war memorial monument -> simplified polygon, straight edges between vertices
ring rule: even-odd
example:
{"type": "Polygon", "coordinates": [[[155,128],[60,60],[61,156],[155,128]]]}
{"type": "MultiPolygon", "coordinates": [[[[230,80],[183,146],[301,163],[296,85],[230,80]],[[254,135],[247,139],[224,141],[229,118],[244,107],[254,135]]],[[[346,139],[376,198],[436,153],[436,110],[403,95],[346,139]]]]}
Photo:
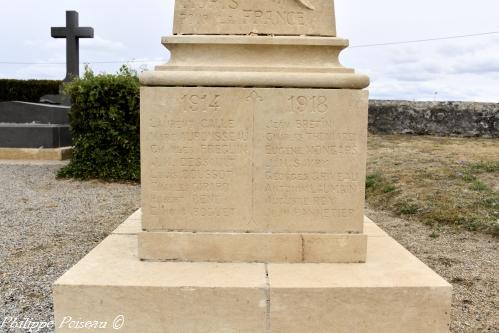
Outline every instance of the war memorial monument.
{"type": "Polygon", "coordinates": [[[142,208],[55,283],[54,297],[57,332],[73,332],[65,321],[98,321],[109,325],[94,332],[116,332],[116,322],[121,332],[220,333],[224,332],[299,333],[448,333],[452,287],[364,216],[369,78],[341,65],[338,54],[348,46],[349,41],[336,37],[334,0],[178,0],[175,4],[174,35],[161,40],[172,53],[168,63],[141,75],[142,208]]]}

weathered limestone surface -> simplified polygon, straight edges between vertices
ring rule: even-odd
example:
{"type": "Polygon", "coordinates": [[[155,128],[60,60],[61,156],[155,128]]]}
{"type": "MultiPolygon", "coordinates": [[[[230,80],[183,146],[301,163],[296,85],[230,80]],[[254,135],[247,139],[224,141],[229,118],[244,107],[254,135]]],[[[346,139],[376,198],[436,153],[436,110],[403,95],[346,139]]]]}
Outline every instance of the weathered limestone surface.
{"type": "Polygon", "coordinates": [[[362,237],[364,200],[367,129],[367,92],[359,90],[216,88],[144,87],[142,91],[142,176],[143,228],[146,232],[139,237],[141,258],[151,260],[294,262],[365,262],[366,237],[362,237]]]}
{"type": "Polygon", "coordinates": [[[139,258],[146,260],[153,260],[219,262],[276,262],[299,263],[305,262],[314,263],[328,262],[339,263],[366,262],[367,236],[362,234],[288,233],[226,233],[192,232],[141,232],[139,236],[139,258]]]}
{"type": "Polygon", "coordinates": [[[142,88],[142,158],[143,228],[147,231],[158,230],[240,232],[317,232],[362,233],[367,131],[367,92],[358,90],[201,88],[142,88]]]}
{"type": "Polygon", "coordinates": [[[348,46],[348,40],[333,37],[287,36],[241,36],[223,35],[217,36],[195,35],[163,37],[163,44],[172,52],[169,63],[156,67],[156,71],[149,71],[141,74],[141,83],[146,86],[174,86],[271,87],[327,88],[344,89],[363,89],[369,85],[369,78],[365,75],[356,73],[353,69],[343,67],[339,60],[339,53],[348,46]]]}
{"type": "Polygon", "coordinates": [[[326,0],[202,0],[175,0],[174,34],[235,34],[239,35],[256,34],[291,35],[313,35],[336,36],[333,1],[326,0]]]}
{"type": "Polygon", "coordinates": [[[378,333],[448,333],[448,327],[451,293],[451,286],[367,219],[364,224],[369,240],[367,264],[271,264],[245,263],[173,263],[140,261],[137,255],[137,237],[134,231],[140,230],[140,213],[136,213],[95,249],[55,283],[54,290],[55,315],[57,332],[73,332],[67,326],[59,327],[65,318],[108,322],[108,327],[94,332],[117,332],[111,325],[118,315],[123,315],[124,325],[118,332],[205,333],[235,332],[288,333],[300,332],[378,333]]]}

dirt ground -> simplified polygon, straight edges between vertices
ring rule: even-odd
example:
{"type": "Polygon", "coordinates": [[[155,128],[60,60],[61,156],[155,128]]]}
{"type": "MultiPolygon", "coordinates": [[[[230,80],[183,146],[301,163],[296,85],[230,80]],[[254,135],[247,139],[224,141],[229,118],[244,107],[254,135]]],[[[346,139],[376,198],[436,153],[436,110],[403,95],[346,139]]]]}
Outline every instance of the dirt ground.
{"type": "Polygon", "coordinates": [[[480,231],[499,235],[499,139],[451,138],[430,137],[426,136],[390,135],[385,136],[371,135],[368,140],[367,187],[367,201],[373,209],[386,210],[406,219],[419,221],[434,227],[436,233],[442,225],[452,225],[464,229],[480,231]]]}
{"type": "Polygon", "coordinates": [[[499,332],[499,139],[444,138],[440,137],[397,135],[370,135],[368,140],[367,215],[410,251],[453,285],[453,296],[451,333],[482,333],[499,332]]]}
{"type": "Polygon", "coordinates": [[[451,318],[451,333],[499,333],[499,258],[498,239],[492,235],[459,229],[452,226],[441,226],[437,235],[434,228],[419,222],[404,220],[386,212],[372,210],[368,208],[365,214],[368,216],[412,253],[452,284],[453,288],[453,300],[451,318]]]}

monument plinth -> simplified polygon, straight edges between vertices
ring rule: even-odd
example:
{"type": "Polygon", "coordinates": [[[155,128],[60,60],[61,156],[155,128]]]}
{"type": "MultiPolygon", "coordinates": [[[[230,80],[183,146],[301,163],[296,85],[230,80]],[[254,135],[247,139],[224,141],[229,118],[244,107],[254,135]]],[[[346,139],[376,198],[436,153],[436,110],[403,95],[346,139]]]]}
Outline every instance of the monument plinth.
{"type": "Polygon", "coordinates": [[[141,259],[203,261],[298,262],[365,262],[367,237],[363,234],[363,218],[367,115],[367,93],[363,91],[330,89],[259,88],[175,87],[149,87],[142,90],[142,148],[143,232],[138,236],[141,259]]]}
{"type": "Polygon", "coordinates": [[[57,282],[55,288],[56,322],[62,322],[65,316],[96,317],[110,322],[118,313],[125,317],[124,332],[230,332],[441,333],[448,332],[451,289],[447,283],[363,216],[367,135],[368,77],[342,66],[337,58],[349,41],[336,37],[333,1],[329,0],[177,0],[176,4],[174,36],[163,38],[163,43],[171,52],[170,62],[142,75],[141,108],[142,210],[129,219],[111,236],[57,282]]]}

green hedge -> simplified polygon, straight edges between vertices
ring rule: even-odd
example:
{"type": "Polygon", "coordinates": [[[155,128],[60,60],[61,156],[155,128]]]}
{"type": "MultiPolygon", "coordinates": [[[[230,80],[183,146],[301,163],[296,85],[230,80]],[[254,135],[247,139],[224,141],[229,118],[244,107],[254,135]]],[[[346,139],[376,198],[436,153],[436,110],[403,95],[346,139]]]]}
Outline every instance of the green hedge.
{"type": "Polygon", "coordinates": [[[123,180],[138,181],[140,177],[140,150],[139,146],[140,128],[139,112],[140,106],[140,86],[137,74],[125,66],[115,75],[104,74],[96,75],[87,68],[83,77],[65,86],[65,92],[71,96],[72,106],[69,115],[74,146],[73,155],[69,165],[59,171],[59,177],[71,177],[81,179],[98,178],[108,180],[123,180]]]}
{"type": "Polygon", "coordinates": [[[0,102],[7,101],[39,102],[41,97],[48,94],[58,94],[60,85],[61,85],[62,81],[46,80],[22,80],[0,79],[0,102]]]}

